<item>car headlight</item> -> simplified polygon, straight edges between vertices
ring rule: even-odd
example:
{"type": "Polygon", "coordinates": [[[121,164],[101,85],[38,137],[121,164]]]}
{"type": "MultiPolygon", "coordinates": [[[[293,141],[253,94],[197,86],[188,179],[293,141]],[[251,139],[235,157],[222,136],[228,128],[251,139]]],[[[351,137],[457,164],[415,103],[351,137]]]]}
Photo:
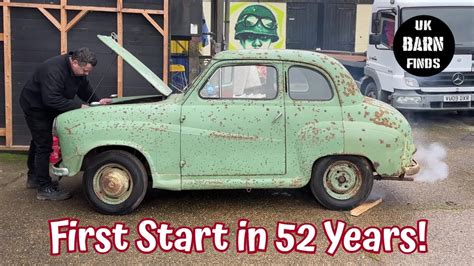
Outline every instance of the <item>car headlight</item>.
{"type": "Polygon", "coordinates": [[[419,85],[416,79],[408,77],[405,77],[404,80],[405,80],[405,84],[410,87],[419,87],[419,85]]]}
{"type": "Polygon", "coordinates": [[[399,96],[394,100],[399,104],[420,104],[422,101],[421,97],[417,96],[399,96]]]}

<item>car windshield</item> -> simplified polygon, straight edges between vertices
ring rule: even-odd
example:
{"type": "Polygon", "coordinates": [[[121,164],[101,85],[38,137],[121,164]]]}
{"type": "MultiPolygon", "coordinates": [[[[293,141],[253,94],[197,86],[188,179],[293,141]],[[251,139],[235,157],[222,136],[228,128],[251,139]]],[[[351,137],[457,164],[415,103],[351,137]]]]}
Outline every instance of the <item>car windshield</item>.
{"type": "Polygon", "coordinates": [[[474,7],[427,7],[405,8],[402,9],[402,21],[405,21],[413,17],[421,14],[436,17],[446,23],[453,33],[456,42],[456,46],[462,48],[473,48],[474,46],[474,7]]]}
{"type": "MultiPolygon", "coordinates": [[[[199,80],[200,80],[199,76],[195,78],[194,77],[193,81],[192,81],[186,86],[182,89],[182,93],[185,94],[189,91],[189,88],[193,87],[195,83],[199,80]]],[[[200,73],[204,73],[211,64],[211,62],[208,63],[202,68],[200,73]]]]}

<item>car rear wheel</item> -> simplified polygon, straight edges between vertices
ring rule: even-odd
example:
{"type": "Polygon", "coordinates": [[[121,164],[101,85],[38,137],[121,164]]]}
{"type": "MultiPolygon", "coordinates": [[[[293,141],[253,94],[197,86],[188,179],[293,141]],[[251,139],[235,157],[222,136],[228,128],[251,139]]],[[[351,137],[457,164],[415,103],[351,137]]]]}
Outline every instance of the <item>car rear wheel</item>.
{"type": "Polygon", "coordinates": [[[320,160],[313,166],[312,177],[310,183],[311,190],[316,199],[326,208],[336,210],[349,210],[357,206],[365,201],[371,192],[373,184],[373,174],[370,166],[366,159],[353,156],[338,156],[336,157],[327,157],[320,160]]]}
{"type": "Polygon", "coordinates": [[[86,198],[95,210],[102,213],[119,215],[129,213],[138,207],[146,194],[148,182],[147,173],[142,163],[133,155],[127,152],[115,150],[101,153],[97,155],[91,160],[91,164],[87,166],[83,176],[83,185],[86,198]]]}

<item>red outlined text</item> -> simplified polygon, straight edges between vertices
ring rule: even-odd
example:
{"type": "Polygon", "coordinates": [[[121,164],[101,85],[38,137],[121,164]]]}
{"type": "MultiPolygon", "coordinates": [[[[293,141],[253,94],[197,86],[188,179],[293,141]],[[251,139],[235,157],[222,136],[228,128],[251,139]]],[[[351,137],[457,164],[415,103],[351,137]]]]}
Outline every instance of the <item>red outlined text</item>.
{"type": "Polygon", "coordinates": [[[129,228],[123,223],[117,222],[111,227],[101,226],[96,228],[89,226],[85,227],[79,226],[79,220],[68,218],[55,220],[49,220],[50,242],[50,255],[57,256],[61,254],[61,242],[66,242],[67,250],[68,253],[73,253],[77,252],[84,253],[88,252],[88,245],[89,239],[96,240],[92,245],[95,251],[100,254],[105,254],[109,252],[114,248],[118,252],[126,252],[130,246],[130,242],[124,239],[130,232],[129,228]]]}
{"type": "MultiPolygon", "coordinates": [[[[148,254],[156,252],[203,253],[209,250],[212,242],[212,251],[227,252],[231,246],[235,244],[235,252],[240,253],[253,254],[267,252],[269,240],[273,242],[274,249],[281,254],[286,254],[294,252],[309,254],[317,254],[317,243],[318,229],[314,223],[277,222],[272,241],[270,233],[265,227],[253,226],[247,218],[238,220],[235,229],[235,242],[230,244],[229,237],[231,233],[229,228],[225,223],[217,222],[212,226],[190,227],[185,226],[175,227],[166,222],[159,222],[151,218],[146,218],[137,223],[136,230],[136,236],[133,242],[136,250],[144,254],[148,254]]],[[[326,254],[333,256],[339,251],[353,253],[364,251],[377,254],[382,253],[391,253],[397,250],[403,254],[422,253],[428,253],[428,219],[419,219],[415,227],[406,225],[402,227],[396,226],[377,227],[371,226],[364,228],[349,225],[345,222],[340,220],[325,220],[320,224],[327,241],[325,249],[326,254]]],[[[125,238],[130,237],[130,228],[118,221],[111,226],[80,226],[80,220],[71,218],[49,220],[50,256],[58,256],[65,252],[70,253],[86,253],[90,251],[94,251],[99,254],[106,254],[114,250],[118,252],[125,252],[131,247],[131,242],[125,238]]]]}
{"type": "Polygon", "coordinates": [[[138,223],[137,230],[139,237],[135,242],[135,246],[138,251],[142,253],[147,254],[155,252],[158,247],[163,252],[169,252],[173,250],[179,252],[191,254],[194,251],[200,253],[204,252],[204,242],[205,238],[210,238],[212,240],[215,251],[224,252],[230,247],[230,242],[224,238],[230,233],[229,229],[222,223],[216,223],[211,227],[207,226],[191,228],[185,227],[172,228],[170,224],[162,222],[163,223],[158,223],[153,219],[143,219],[138,223]]]}
{"type": "Polygon", "coordinates": [[[405,254],[411,254],[415,252],[424,253],[428,252],[427,237],[427,232],[428,220],[422,219],[417,222],[417,228],[409,226],[405,226],[401,228],[397,226],[377,228],[379,227],[369,227],[365,229],[361,229],[355,226],[348,226],[346,222],[339,220],[335,222],[331,220],[327,220],[322,223],[323,229],[329,244],[325,252],[329,255],[334,256],[337,252],[340,246],[348,253],[354,253],[362,250],[373,253],[379,253],[383,250],[384,253],[392,253],[394,249],[394,240],[398,239],[398,246],[399,251],[405,254]]]}

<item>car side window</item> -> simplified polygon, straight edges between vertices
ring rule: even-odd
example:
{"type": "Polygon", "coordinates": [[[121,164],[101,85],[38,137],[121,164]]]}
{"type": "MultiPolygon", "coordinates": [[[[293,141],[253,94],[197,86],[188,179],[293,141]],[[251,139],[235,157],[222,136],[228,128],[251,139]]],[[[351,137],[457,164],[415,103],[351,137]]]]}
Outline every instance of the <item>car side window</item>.
{"type": "Polygon", "coordinates": [[[308,68],[302,67],[294,66],[289,69],[289,95],[291,99],[298,100],[312,100],[323,101],[332,99],[333,94],[331,86],[327,79],[319,72],[308,68]]]}
{"type": "Polygon", "coordinates": [[[278,81],[276,68],[266,65],[240,65],[238,66],[228,66],[222,67],[215,71],[214,73],[208,81],[200,91],[199,94],[202,98],[215,99],[274,99],[277,95],[278,81]]]}

